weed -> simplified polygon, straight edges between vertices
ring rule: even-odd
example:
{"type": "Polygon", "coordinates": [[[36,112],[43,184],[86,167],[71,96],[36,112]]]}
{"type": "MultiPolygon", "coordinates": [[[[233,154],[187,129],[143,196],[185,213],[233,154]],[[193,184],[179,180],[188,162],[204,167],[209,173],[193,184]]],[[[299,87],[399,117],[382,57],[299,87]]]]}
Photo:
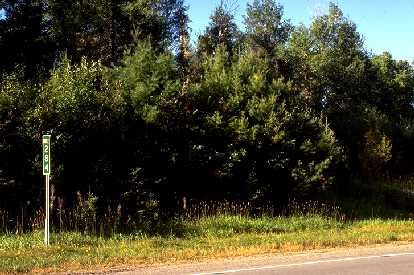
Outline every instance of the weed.
{"type": "Polygon", "coordinates": [[[238,216],[219,215],[193,220],[182,219],[174,225],[180,224],[180,233],[173,230],[162,235],[157,235],[141,233],[127,234],[117,234],[107,238],[75,232],[67,232],[55,233],[51,234],[51,246],[47,247],[42,244],[43,232],[39,231],[23,234],[8,234],[0,235],[0,272],[40,272],[76,270],[93,270],[125,265],[136,266],[158,263],[168,263],[209,258],[249,255],[272,252],[290,252],[321,248],[347,247],[401,241],[414,241],[414,221],[406,220],[390,220],[372,219],[343,223],[329,217],[316,216],[272,217],[251,218],[238,216]]]}

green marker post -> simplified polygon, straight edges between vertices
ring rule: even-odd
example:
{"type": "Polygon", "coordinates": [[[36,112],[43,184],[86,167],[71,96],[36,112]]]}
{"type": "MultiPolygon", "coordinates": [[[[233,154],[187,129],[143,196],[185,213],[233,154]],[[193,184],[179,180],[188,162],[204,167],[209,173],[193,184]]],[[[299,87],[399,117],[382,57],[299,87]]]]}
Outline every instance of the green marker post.
{"type": "Polygon", "coordinates": [[[43,164],[42,169],[45,176],[46,185],[45,200],[46,217],[45,218],[45,236],[44,241],[45,245],[49,245],[49,212],[50,204],[49,200],[50,194],[50,187],[49,178],[51,170],[51,145],[50,138],[51,140],[51,135],[43,135],[42,139],[43,157],[43,164]]]}

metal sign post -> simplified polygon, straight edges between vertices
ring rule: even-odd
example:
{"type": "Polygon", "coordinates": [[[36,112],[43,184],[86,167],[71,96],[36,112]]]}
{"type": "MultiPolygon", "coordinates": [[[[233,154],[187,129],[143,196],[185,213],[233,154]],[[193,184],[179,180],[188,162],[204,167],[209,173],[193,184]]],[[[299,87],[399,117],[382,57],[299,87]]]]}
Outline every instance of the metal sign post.
{"type": "Polygon", "coordinates": [[[45,183],[46,187],[45,198],[45,207],[46,211],[45,220],[45,236],[44,241],[45,245],[49,245],[49,212],[50,204],[49,200],[50,194],[50,188],[49,179],[51,167],[50,163],[51,161],[50,152],[51,146],[50,142],[51,136],[49,135],[43,135],[42,139],[43,151],[43,174],[46,178],[45,183]]]}

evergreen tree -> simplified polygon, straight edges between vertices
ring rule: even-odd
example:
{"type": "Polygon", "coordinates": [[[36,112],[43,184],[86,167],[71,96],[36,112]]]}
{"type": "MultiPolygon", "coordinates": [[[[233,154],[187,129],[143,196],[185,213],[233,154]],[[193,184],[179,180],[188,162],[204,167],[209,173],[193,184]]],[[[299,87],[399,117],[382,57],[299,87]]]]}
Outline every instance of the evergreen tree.
{"type": "Polygon", "coordinates": [[[273,55],[278,47],[285,44],[289,36],[292,27],[288,21],[282,21],[283,13],[283,7],[274,0],[254,0],[252,4],[248,4],[244,23],[246,27],[246,35],[248,39],[248,43],[254,48],[262,49],[268,54],[273,55]]]}
{"type": "Polygon", "coordinates": [[[217,6],[210,18],[210,22],[204,33],[198,39],[198,49],[199,53],[212,54],[215,52],[217,47],[221,46],[225,48],[229,53],[233,53],[236,48],[238,37],[240,34],[231,11],[225,4],[222,0],[219,6],[217,6]]]}
{"type": "Polygon", "coordinates": [[[49,33],[50,22],[45,13],[48,7],[45,2],[36,0],[26,1],[5,0],[0,3],[0,8],[3,12],[3,18],[0,19],[0,73],[7,72],[11,72],[17,67],[21,65],[24,69],[25,76],[29,78],[41,72],[46,73],[51,66],[54,60],[54,45],[49,33]]]}

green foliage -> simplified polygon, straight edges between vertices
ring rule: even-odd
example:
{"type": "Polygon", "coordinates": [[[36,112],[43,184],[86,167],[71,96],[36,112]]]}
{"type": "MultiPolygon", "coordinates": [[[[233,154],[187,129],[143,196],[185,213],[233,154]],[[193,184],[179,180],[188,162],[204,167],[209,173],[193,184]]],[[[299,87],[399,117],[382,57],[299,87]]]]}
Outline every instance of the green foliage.
{"type": "Polygon", "coordinates": [[[16,67],[22,66],[25,77],[30,78],[47,72],[53,62],[53,45],[46,30],[49,22],[43,11],[47,6],[46,1],[30,0],[32,1],[22,1],[6,0],[0,2],[0,9],[4,12],[3,17],[0,21],[0,59],[2,60],[0,66],[0,74],[5,73],[13,73],[16,67]]]}
{"type": "Polygon", "coordinates": [[[75,225],[75,231],[79,232],[92,234],[97,232],[96,228],[96,224],[97,218],[96,216],[97,212],[96,205],[98,198],[92,194],[88,194],[87,198],[83,198],[81,193],[79,191],[77,194],[77,204],[75,207],[73,216],[75,225]]]}
{"type": "Polygon", "coordinates": [[[31,135],[30,130],[29,116],[33,107],[33,102],[38,92],[37,87],[32,86],[23,79],[22,73],[17,72],[13,74],[4,75],[0,82],[0,207],[4,209],[12,206],[16,210],[28,203],[34,203],[35,199],[32,195],[36,187],[30,184],[31,180],[38,177],[35,173],[36,169],[34,144],[37,144],[31,135]]]}
{"type": "MultiPolygon", "coordinates": [[[[58,122],[64,123],[71,120],[76,120],[83,119],[85,126],[92,124],[94,118],[102,116],[104,111],[105,103],[110,102],[107,98],[110,94],[108,81],[103,77],[104,67],[98,62],[88,62],[84,58],[79,65],[72,65],[67,58],[63,58],[58,67],[52,73],[50,79],[43,88],[43,92],[40,96],[41,104],[47,108],[46,112],[51,116],[54,112],[58,117],[58,122]]],[[[50,125],[45,125],[46,129],[50,125]]]]}
{"type": "MultiPolygon", "coordinates": [[[[379,57],[370,58],[363,48],[363,43],[354,23],[345,17],[339,7],[331,5],[328,14],[316,18],[309,28],[302,26],[295,30],[290,40],[287,55],[293,71],[292,76],[293,84],[296,89],[302,92],[309,106],[318,113],[323,114],[338,139],[344,146],[349,171],[348,176],[357,177],[370,174],[382,176],[384,172],[383,168],[385,164],[395,152],[396,146],[391,153],[391,144],[395,144],[392,139],[393,118],[396,113],[400,113],[389,102],[394,102],[395,97],[391,96],[388,87],[385,94],[383,89],[391,82],[386,79],[386,68],[392,66],[389,56],[379,57]],[[378,144],[382,143],[382,151],[386,156],[387,161],[383,162],[381,157],[377,158],[368,157],[367,152],[372,150],[372,135],[367,139],[368,132],[384,137],[384,143],[379,136],[374,143],[378,144]],[[386,83],[380,85],[382,77],[386,83]]],[[[410,98],[405,98],[406,101],[401,100],[399,106],[404,106],[408,102],[412,102],[410,98]]],[[[404,116],[411,112],[408,107],[404,116]]]]}
{"type": "Polygon", "coordinates": [[[214,57],[205,59],[203,67],[204,79],[189,88],[189,93],[193,118],[200,122],[200,128],[196,129],[199,142],[192,145],[196,162],[200,162],[200,168],[207,167],[226,185],[220,184],[220,190],[230,192],[237,191],[238,196],[261,201],[280,199],[296,195],[304,196],[308,193],[330,185],[331,177],[325,173],[335,161],[340,151],[336,144],[331,131],[305,107],[300,96],[294,92],[290,84],[281,79],[272,79],[265,62],[256,59],[254,54],[243,55],[229,67],[226,62],[227,57],[223,49],[218,49],[214,57]]]}
{"type": "Polygon", "coordinates": [[[161,106],[166,104],[169,100],[175,96],[179,90],[179,82],[177,79],[177,69],[172,55],[167,53],[163,54],[158,53],[147,43],[142,43],[137,45],[136,49],[131,54],[127,55],[122,62],[122,65],[114,70],[115,81],[118,81],[121,93],[125,102],[129,108],[131,108],[138,117],[149,123],[156,121],[161,106]]]}
{"type": "Polygon", "coordinates": [[[269,54],[273,54],[273,51],[279,46],[284,44],[287,40],[292,27],[288,22],[282,21],[283,11],[283,7],[274,0],[255,0],[252,4],[248,4],[246,12],[245,22],[246,28],[246,34],[252,47],[261,47],[269,54]]]}
{"type": "Polygon", "coordinates": [[[371,104],[375,105],[377,109],[377,119],[376,128],[383,131],[390,138],[393,145],[392,153],[393,157],[390,161],[393,173],[411,173],[411,169],[407,165],[410,161],[412,154],[412,145],[411,130],[413,105],[414,73],[413,68],[405,61],[395,61],[388,52],[378,56],[374,56],[371,61],[371,70],[375,81],[372,88],[375,96],[370,99],[371,104]]]}
{"type": "Polygon", "coordinates": [[[381,172],[382,168],[387,162],[391,160],[392,156],[392,144],[390,139],[386,136],[370,131],[365,134],[366,141],[365,139],[364,153],[361,159],[363,159],[364,170],[371,178],[375,178],[381,172]]]}
{"type": "Polygon", "coordinates": [[[161,195],[174,196],[176,184],[169,174],[171,167],[170,159],[174,153],[174,138],[172,133],[175,128],[169,126],[171,120],[175,120],[175,113],[179,112],[176,105],[181,88],[177,66],[172,54],[159,52],[150,46],[149,42],[144,42],[137,45],[134,51],[124,57],[121,66],[112,69],[112,80],[122,98],[120,142],[128,146],[124,148],[124,165],[128,170],[124,184],[124,192],[121,198],[131,211],[129,214],[142,223],[151,220],[157,220],[159,216],[159,201],[161,195]]]}
{"type": "Polygon", "coordinates": [[[108,66],[115,66],[122,57],[124,51],[130,48],[138,40],[151,38],[153,46],[163,50],[178,48],[180,32],[183,26],[182,20],[186,18],[186,8],[182,0],[113,0],[91,1],[40,0],[22,1],[5,0],[1,4],[0,9],[5,11],[3,20],[0,20],[0,57],[2,61],[0,68],[0,73],[13,71],[15,66],[24,64],[27,78],[46,77],[54,62],[62,53],[66,53],[70,60],[75,63],[79,63],[85,56],[88,60],[99,61],[108,66]]]}
{"type": "MultiPolygon", "coordinates": [[[[61,138],[63,144],[67,138],[74,137],[76,133],[97,126],[108,114],[109,103],[116,104],[116,97],[109,88],[109,81],[104,77],[105,69],[99,62],[88,62],[84,58],[79,65],[73,65],[65,56],[56,69],[52,71],[50,80],[43,85],[41,93],[38,98],[38,105],[34,114],[35,119],[39,119],[39,130],[49,131],[55,135],[58,145],[61,138]]],[[[77,139],[83,139],[78,136],[77,139]]]]}
{"type": "Polygon", "coordinates": [[[186,7],[183,0],[136,0],[132,1],[126,1],[123,10],[128,14],[134,29],[135,35],[135,39],[141,40],[150,39],[153,47],[160,49],[169,49],[167,48],[177,49],[182,31],[185,24],[187,24],[181,20],[186,20],[186,7]]]}
{"type": "Polygon", "coordinates": [[[52,204],[54,225],[63,228],[72,215],[77,217],[78,231],[95,231],[96,221],[105,220],[111,225],[102,231],[127,231],[140,226],[149,228],[184,210],[188,201],[238,201],[253,205],[257,209],[283,209],[292,198],[318,198],[331,192],[346,196],[353,185],[371,184],[374,189],[382,177],[391,178],[413,173],[414,139],[414,68],[408,62],[394,60],[389,53],[374,56],[367,53],[356,25],[345,16],[337,5],[331,4],[328,14],[315,17],[309,27],[301,25],[294,29],[283,17],[283,7],[273,0],[256,0],[247,6],[246,32],[238,30],[231,9],[222,2],[212,14],[210,24],[199,38],[193,55],[190,49],[187,10],[182,0],[26,1],[6,1],[0,2],[5,16],[0,21],[0,70],[3,74],[0,80],[0,208],[11,214],[4,228],[20,231],[35,229],[42,219],[43,196],[41,170],[41,135],[47,133],[52,134],[53,187],[52,204]],[[76,194],[95,194],[87,199],[76,194]]]}
{"type": "Polygon", "coordinates": [[[226,6],[223,0],[216,8],[213,13],[210,17],[210,22],[204,33],[198,39],[198,50],[200,53],[204,53],[208,55],[213,54],[217,47],[222,46],[230,53],[236,50],[236,45],[238,44],[239,32],[230,8],[226,6]]]}
{"type": "Polygon", "coordinates": [[[314,20],[309,28],[302,26],[295,30],[289,43],[290,57],[294,71],[293,75],[295,83],[305,94],[311,104],[315,107],[317,111],[340,112],[352,107],[364,87],[361,85],[364,78],[365,68],[365,55],[362,46],[362,41],[354,23],[344,17],[341,10],[336,5],[331,5],[330,10],[328,15],[318,17],[314,20]]]}
{"type": "Polygon", "coordinates": [[[94,192],[100,197],[108,190],[108,181],[117,181],[113,150],[102,150],[115,141],[113,134],[118,119],[114,111],[120,109],[121,103],[120,97],[112,89],[106,73],[107,69],[99,62],[87,62],[84,58],[79,65],[73,65],[67,58],[63,58],[56,69],[51,72],[51,78],[41,88],[41,92],[36,100],[36,105],[31,118],[31,128],[33,137],[40,140],[42,134],[49,132],[52,136],[52,144],[53,174],[51,180],[55,185],[57,196],[65,199],[70,205],[75,203],[75,194],[78,190],[83,193],[94,192]]]}

